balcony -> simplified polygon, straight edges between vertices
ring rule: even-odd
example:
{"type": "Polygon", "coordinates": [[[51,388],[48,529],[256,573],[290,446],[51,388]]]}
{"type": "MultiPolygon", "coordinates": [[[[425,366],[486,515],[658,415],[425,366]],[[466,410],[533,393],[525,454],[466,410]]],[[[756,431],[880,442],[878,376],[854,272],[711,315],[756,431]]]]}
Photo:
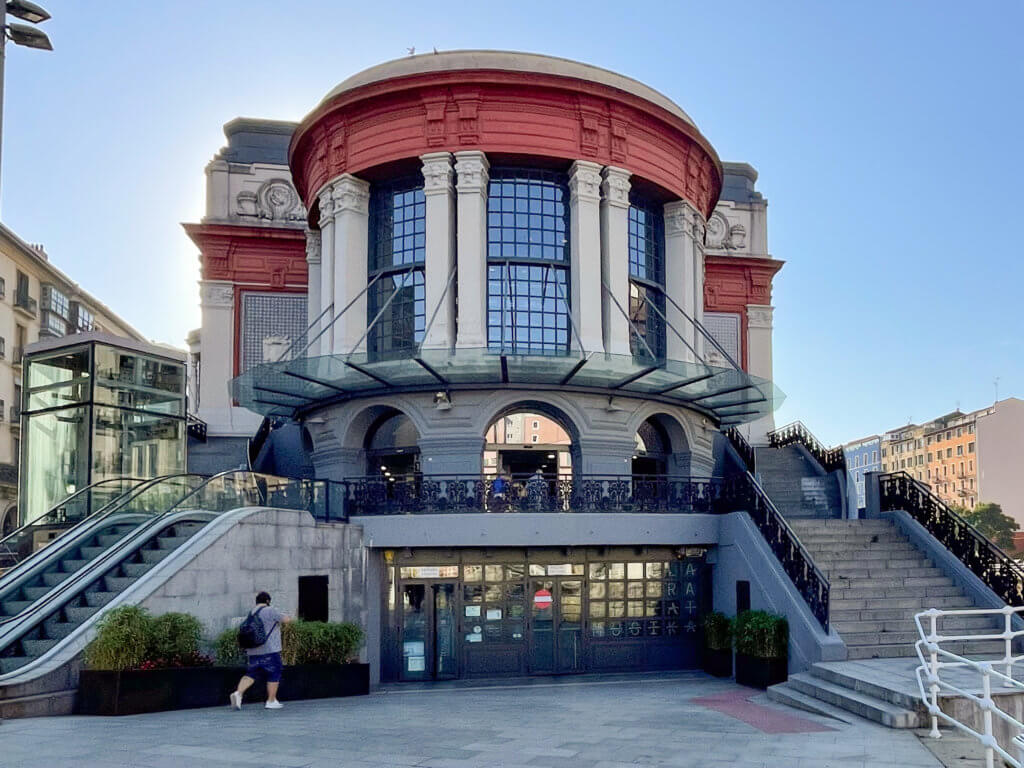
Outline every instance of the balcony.
{"type": "Polygon", "coordinates": [[[743,492],[739,485],[718,478],[690,479],[659,476],[627,476],[604,475],[546,476],[538,475],[505,477],[472,475],[427,475],[398,478],[376,477],[349,478],[340,483],[346,515],[374,515],[520,513],[717,513],[734,510],[743,492]]]}
{"type": "Polygon", "coordinates": [[[32,318],[35,318],[37,314],[37,300],[28,295],[27,292],[19,291],[15,291],[14,304],[15,309],[32,318]]]}

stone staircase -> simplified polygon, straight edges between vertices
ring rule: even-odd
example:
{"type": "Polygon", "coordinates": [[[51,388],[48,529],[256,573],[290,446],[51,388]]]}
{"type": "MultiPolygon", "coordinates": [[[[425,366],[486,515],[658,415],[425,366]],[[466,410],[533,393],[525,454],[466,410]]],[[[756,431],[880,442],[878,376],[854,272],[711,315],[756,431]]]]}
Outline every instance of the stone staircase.
{"type": "Polygon", "coordinates": [[[782,447],[760,447],[755,449],[758,480],[769,497],[787,519],[799,517],[836,518],[841,516],[841,499],[839,485],[834,475],[825,472],[815,459],[800,446],[794,444],[782,447]]]}

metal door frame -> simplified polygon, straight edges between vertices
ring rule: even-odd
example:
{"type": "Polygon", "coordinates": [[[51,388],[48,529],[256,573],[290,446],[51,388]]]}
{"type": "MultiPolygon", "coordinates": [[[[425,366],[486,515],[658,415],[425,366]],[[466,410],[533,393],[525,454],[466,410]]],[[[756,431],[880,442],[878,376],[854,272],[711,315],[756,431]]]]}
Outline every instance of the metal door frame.
{"type": "Polygon", "coordinates": [[[528,674],[555,674],[559,675],[580,674],[586,672],[588,647],[587,640],[587,575],[567,575],[527,576],[527,583],[529,607],[527,627],[528,633],[528,661],[527,666],[528,674]],[[580,619],[579,624],[580,644],[578,669],[562,669],[559,633],[561,621],[562,589],[562,581],[578,581],[580,585],[580,619]],[[554,585],[552,592],[552,618],[553,670],[538,670],[533,667],[533,660],[535,651],[533,597],[537,593],[534,585],[550,580],[554,585]]]}
{"type": "Polygon", "coordinates": [[[397,606],[398,640],[398,680],[404,682],[415,682],[457,679],[461,671],[460,657],[461,653],[460,635],[461,631],[461,580],[456,578],[430,579],[417,578],[400,580],[396,586],[399,601],[397,606]],[[424,652],[427,666],[425,679],[407,677],[404,652],[405,632],[404,589],[408,586],[424,586],[424,601],[428,603],[425,612],[424,652]],[[455,676],[438,677],[436,600],[437,588],[443,585],[451,585],[452,591],[453,619],[455,623],[452,655],[456,668],[455,676]]]}

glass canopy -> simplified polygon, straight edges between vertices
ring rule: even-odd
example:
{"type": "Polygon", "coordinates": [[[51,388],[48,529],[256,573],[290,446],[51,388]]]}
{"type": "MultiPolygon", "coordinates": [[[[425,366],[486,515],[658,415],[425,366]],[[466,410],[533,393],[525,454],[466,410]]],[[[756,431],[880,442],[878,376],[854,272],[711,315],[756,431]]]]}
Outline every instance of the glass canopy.
{"type": "Polygon", "coordinates": [[[416,358],[369,361],[365,353],[308,357],[258,365],[231,381],[232,397],[242,406],[268,417],[297,417],[336,401],[397,391],[439,391],[519,385],[561,387],[607,395],[649,397],[707,412],[724,427],[753,421],[777,409],[785,397],[772,382],[733,368],[718,367],[696,362],[667,361],[661,366],[646,365],[629,354],[581,353],[558,356],[501,354],[487,349],[422,350],[416,358]]]}

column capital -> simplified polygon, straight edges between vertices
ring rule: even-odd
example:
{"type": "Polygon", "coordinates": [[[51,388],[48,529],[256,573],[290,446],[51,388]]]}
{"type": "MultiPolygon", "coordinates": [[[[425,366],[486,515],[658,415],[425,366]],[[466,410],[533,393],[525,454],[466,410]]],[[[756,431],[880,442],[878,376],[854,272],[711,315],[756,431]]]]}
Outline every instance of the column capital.
{"type": "Polygon", "coordinates": [[[419,157],[422,162],[422,172],[424,179],[424,194],[428,196],[436,194],[450,194],[453,189],[453,181],[454,171],[452,165],[452,156],[449,152],[427,153],[419,157]]]}
{"type": "Polygon", "coordinates": [[[334,203],[334,214],[350,211],[365,215],[368,211],[369,191],[370,187],[369,183],[350,174],[343,174],[334,181],[331,197],[334,203]]]}
{"type": "Polygon", "coordinates": [[[773,326],[773,315],[774,307],[770,305],[764,305],[748,304],[746,306],[748,323],[748,328],[754,328],[771,329],[773,326]]]}
{"type": "Polygon", "coordinates": [[[316,230],[306,230],[306,260],[308,264],[321,264],[321,250],[322,242],[321,233],[316,230]]]}
{"type": "Polygon", "coordinates": [[[694,236],[694,226],[699,222],[703,227],[703,218],[694,206],[687,201],[681,199],[664,203],[663,210],[666,235],[683,235],[694,236]]]}
{"type": "Polygon", "coordinates": [[[200,292],[201,306],[205,308],[232,308],[234,305],[234,289],[233,284],[229,282],[213,281],[200,281],[200,292]]]}
{"type": "Polygon", "coordinates": [[[596,203],[600,201],[601,173],[601,165],[590,161],[576,160],[570,168],[568,185],[571,199],[596,203]]]}
{"type": "Polygon", "coordinates": [[[327,184],[321,190],[318,197],[319,223],[321,227],[333,222],[334,210],[334,203],[332,198],[333,184],[327,184]]]}
{"type": "Polygon", "coordinates": [[[455,152],[455,169],[457,176],[457,189],[460,194],[475,193],[486,194],[489,177],[489,163],[484,152],[475,150],[455,152]]]}
{"type": "Polygon", "coordinates": [[[623,208],[629,208],[629,194],[631,187],[630,178],[632,174],[627,170],[613,166],[604,167],[601,175],[603,179],[601,186],[603,201],[612,206],[623,208]]]}

